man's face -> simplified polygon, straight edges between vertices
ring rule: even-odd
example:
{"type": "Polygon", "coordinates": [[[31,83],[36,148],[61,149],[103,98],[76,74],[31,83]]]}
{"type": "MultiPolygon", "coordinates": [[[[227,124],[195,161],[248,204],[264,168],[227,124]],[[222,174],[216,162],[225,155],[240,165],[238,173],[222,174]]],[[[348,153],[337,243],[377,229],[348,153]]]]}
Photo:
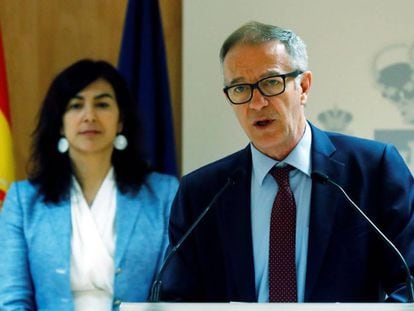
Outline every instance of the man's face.
{"type": "MultiPolygon", "coordinates": [[[[306,119],[304,113],[304,107],[311,84],[311,72],[304,72],[300,86],[295,85],[294,78],[286,77],[286,88],[282,94],[270,97],[263,96],[258,89],[254,89],[252,99],[247,103],[239,105],[231,105],[243,129],[256,148],[266,155],[279,160],[285,158],[296,145],[302,136],[304,131],[306,119]]],[[[274,75],[288,73],[298,68],[291,68],[291,62],[283,44],[276,41],[269,42],[252,45],[238,44],[231,48],[225,57],[223,65],[224,81],[226,86],[242,83],[254,83],[259,80],[274,75]]]]}

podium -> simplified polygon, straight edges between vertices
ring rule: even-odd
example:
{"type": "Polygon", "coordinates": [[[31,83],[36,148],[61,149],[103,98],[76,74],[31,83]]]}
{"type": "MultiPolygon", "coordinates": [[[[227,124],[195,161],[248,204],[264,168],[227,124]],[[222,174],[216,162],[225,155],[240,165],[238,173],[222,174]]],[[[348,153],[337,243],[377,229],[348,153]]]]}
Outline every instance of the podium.
{"type": "Polygon", "coordinates": [[[379,311],[414,311],[414,303],[328,303],[239,303],[235,302],[233,303],[121,303],[120,308],[121,311],[252,311],[322,311],[379,311]]]}

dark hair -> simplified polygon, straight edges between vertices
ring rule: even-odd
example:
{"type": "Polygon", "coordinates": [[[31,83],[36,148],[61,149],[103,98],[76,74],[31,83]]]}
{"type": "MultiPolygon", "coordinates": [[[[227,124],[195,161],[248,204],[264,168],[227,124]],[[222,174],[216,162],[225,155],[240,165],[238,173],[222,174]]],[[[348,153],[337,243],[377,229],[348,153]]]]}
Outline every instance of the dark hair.
{"type": "Polygon", "coordinates": [[[243,25],[232,33],[224,42],[220,50],[220,55],[219,55],[221,64],[223,64],[225,57],[230,49],[239,43],[244,44],[253,45],[275,40],[278,41],[284,45],[290,57],[292,68],[304,71],[308,70],[308,58],[306,46],[302,39],[289,29],[279,27],[267,24],[260,23],[255,21],[251,21],[243,25]]]}
{"type": "Polygon", "coordinates": [[[77,61],[57,75],[49,87],[38,116],[38,122],[34,132],[31,153],[29,169],[29,180],[39,187],[40,192],[44,195],[44,202],[57,202],[63,198],[67,198],[70,192],[71,180],[73,169],[67,152],[63,154],[58,152],[57,146],[63,122],[63,117],[69,100],[90,84],[98,79],[104,79],[113,87],[118,105],[123,126],[122,134],[128,138],[128,145],[126,149],[121,151],[114,149],[111,161],[114,168],[115,178],[118,189],[123,193],[137,191],[150,170],[147,162],[143,159],[140,140],[138,120],[131,95],[125,81],[116,68],[104,61],[85,60],[77,61]]]}

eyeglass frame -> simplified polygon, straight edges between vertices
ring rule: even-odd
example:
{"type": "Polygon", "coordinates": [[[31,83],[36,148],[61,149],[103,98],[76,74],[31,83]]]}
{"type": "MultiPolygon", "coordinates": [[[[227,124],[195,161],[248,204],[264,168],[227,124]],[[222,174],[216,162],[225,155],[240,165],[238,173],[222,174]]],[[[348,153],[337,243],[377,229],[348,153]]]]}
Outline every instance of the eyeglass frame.
{"type": "Polygon", "coordinates": [[[259,80],[254,83],[240,83],[224,87],[223,90],[230,102],[235,105],[239,105],[248,103],[253,97],[254,89],[258,89],[261,95],[267,97],[271,97],[276,96],[281,94],[285,91],[286,87],[286,78],[289,77],[293,77],[295,78],[300,75],[304,73],[303,71],[299,70],[295,70],[289,73],[273,75],[263,78],[259,80]],[[282,91],[276,94],[271,95],[267,95],[263,93],[263,92],[259,86],[259,83],[267,79],[271,78],[275,78],[278,77],[283,79],[283,87],[282,91]],[[228,91],[230,89],[239,86],[249,86],[251,91],[249,99],[245,101],[238,103],[233,102],[230,98],[228,91]]]}

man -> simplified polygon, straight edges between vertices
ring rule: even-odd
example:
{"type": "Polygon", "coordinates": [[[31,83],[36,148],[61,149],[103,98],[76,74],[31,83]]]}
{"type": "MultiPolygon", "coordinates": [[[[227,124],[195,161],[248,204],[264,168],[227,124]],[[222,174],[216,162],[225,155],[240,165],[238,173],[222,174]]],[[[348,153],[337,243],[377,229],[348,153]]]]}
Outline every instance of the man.
{"type": "Polygon", "coordinates": [[[344,188],[357,205],[374,221],[399,249],[413,272],[414,266],[414,191],[413,178],[403,160],[393,146],[369,140],[321,131],[306,120],[305,107],[312,82],[312,74],[308,69],[306,47],[302,40],[290,30],[251,21],[237,30],[223,44],[220,55],[224,74],[224,92],[251,143],[244,149],[184,176],[174,203],[170,220],[170,243],[175,245],[217,193],[223,189],[209,211],[174,256],[165,274],[163,298],[187,301],[228,301],[265,302],[269,301],[314,302],[370,302],[383,301],[387,296],[389,301],[403,301],[407,299],[406,274],[400,259],[378,237],[363,217],[359,215],[339,190],[331,184],[323,184],[311,179],[311,172],[321,171],[344,188]],[[275,176],[283,170],[288,181],[283,183],[275,176]]]}

